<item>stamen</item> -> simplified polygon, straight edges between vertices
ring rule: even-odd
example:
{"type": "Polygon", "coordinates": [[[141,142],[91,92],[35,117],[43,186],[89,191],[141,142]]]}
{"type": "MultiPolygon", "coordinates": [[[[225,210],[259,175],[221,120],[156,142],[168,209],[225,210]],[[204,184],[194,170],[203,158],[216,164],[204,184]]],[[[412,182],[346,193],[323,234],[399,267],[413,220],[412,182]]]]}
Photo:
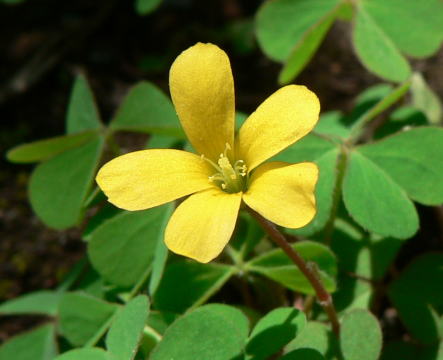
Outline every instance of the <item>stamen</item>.
{"type": "Polygon", "coordinates": [[[222,169],[216,164],[211,160],[208,158],[203,155],[205,154],[201,154],[201,159],[206,161],[214,167],[217,171],[218,172],[222,172],[222,169]]]}
{"type": "Polygon", "coordinates": [[[232,149],[229,143],[226,143],[224,152],[220,153],[217,164],[203,155],[201,155],[202,160],[207,161],[217,172],[208,178],[209,181],[214,183],[223,190],[229,193],[236,193],[244,190],[247,182],[245,178],[247,175],[247,167],[242,159],[235,161],[233,166],[230,159],[227,154],[232,149]]]}

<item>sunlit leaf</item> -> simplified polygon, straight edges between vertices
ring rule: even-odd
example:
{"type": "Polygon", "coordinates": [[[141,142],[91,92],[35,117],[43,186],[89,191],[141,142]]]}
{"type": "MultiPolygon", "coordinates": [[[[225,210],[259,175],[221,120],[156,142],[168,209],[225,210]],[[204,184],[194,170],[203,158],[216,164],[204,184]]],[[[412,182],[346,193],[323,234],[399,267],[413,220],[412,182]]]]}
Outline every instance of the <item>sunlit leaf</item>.
{"type": "Polygon", "coordinates": [[[134,359],[148,315],[149,309],[149,302],[147,297],[143,295],[140,295],[133,299],[117,312],[115,316],[106,338],[106,345],[108,350],[116,359],[123,360],[130,360],[134,359]]]}
{"type": "Polygon", "coordinates": [[[190,308],[193,308],[201,304],[222,287],[225,282],[231,277],[234,271],[233,267],[227,265],[215,264],[203,264],[192,261],[182,260],[171,264],[165,268],[165,272],[154,297],[154,304],[155,308],[160,310],[181,313],[190,308]]]}
{"type": "Polygon", "coordinates": [[[92,264],[97,271],[106,279],[114,284],[125,286],[129,286],[135,284],[143,275],[147,271],[152,267],[152,263],[158,243],[163,241],[163,231],[170,214],[171,203],[164,206],[137,212],[123,212],[104,222],[90,235],[90,239],[88,243],[88,254],[92,264]],[[118,262],[114,260],[118,258],[118,262]]]}
{"type": "Polygon", "coordinates": [[[285,348],[285,353],[289,353],[295,350],[300,349],[313,349],[317,351],[322,355],[326,355],[329,348],[330,336],[330,331],[328,328],[328,326],[322,323],[310,321],[305,325],[301,331],[285,348]]]}
{"type": "MultiPolygon", "coordinates": [[[[297,267],[281,249],[275,249],[259,256],[253,259],[244,266],[246,270],[260,274],[280,283],[290,289],[307,294],[314,294],[314,291],[306,278],[297,267]]],[[[306,261],[317,264],[319,274],[326,289],[330,292],[334,292],[336,287],[335,280],[337,269],[336,260],[334,254],[325,246],[318,243],[308,241],[298,242],[293,246],[306,261]]]]}
{"type": "Polygon", "coordinates": [[[150,83],[146,82],[141,82],[131,89],[121,105],[110,125],[113,130],[123,130],[158,134],[171,135],[180,137],[184,137],[178,118],[171,102],[157,87],[150,83]]]}
{"type": "Polygon", "coordinates": [[[74,83],[69,102],[66,120],[66,130],[67,134],[71,134],[91,130],[98,130],[101,126],[100,119],[97,107],[93,95],[86,78],[82,75],[78,75],[74,83]]]}
{"type": "Polygon", "coordinates": [[[0,359],[9,360],[53,360],[57,353],[57,347],[55,341],[55,332],[54,325],[48,324],[39,327],[31,331],[13,337],[0,346],[0,359]]]}
{"type": "Polygon", "coordinates": [[[58,356],[53,360],[111,360],[117,360],[104,350],[100,348],[83,348],[81,349],[77,349],[71,350],[58,356]]]}
{"type": "Polygon", "coordinates": [[[443,106],[438,96],[429,86],[421,74],[415,73],[412,77],[412,83],[411,87],[412,101],[413,105],[414,105],[426,115],[430,123],[435,124],[440,123],[443,117],[443,106]]]}
{"type": "Polygon", "coordinates": [[[105,324],[108,323],[118,308],[117,305],[106,302],[86,294],[80,292],[76,293],[67,293],[61,300],[59,311],[60,331],[68,340],[72,344],[76,346],[81,346],[86,344],[92,337],[96,335],[105,324]]]}
{"type": "Polygon", "coordinates": [[[304,33],[300,40],[296,43],[279,75],[278,80],[280,84],[286,84],[292,81],[304,68],[313,56],[323,40],[334,21],[336,16],[335,7],[331,12],[326,15],[317,22],[309,29],[304,33]]]}
{"type": "Polygon", "coordinates": [[[0,314],[5,315],[33,314],[50,315],[55,315],[57,311],[60,298],[62,293],[54,291],[42,290],[23,295],[5,302],[0,305],[0,314]]]}
{"type": "Polygon", "coordinates": [[[31,204],[34,210],[43,222],[49,226],[58,229],[63,229],[74,225],[80,220],[83,208],[83,204],[90,188],[101,153],[103,144],[102,138],[98,138],[85,144],[80,147],[66,151],[37,166],[32,175],[29,186],[31,204]]]}
{"type": "Polygon", "coordinates": [[[390,236],[398,238],[407,238],[412,236],[418,229],[418,216],[414,206],[407,196],[405,192],[388,174],[369,159],[357,151],[353,151],[350,155],[349,161],[343,184],[343,196],[344,202],[349,213],[361,226],[382,236],[390,236]]]}
{"type": "Polygon", "coordinates": [[[241,311],[229,306],[218,304],[211,304],[199,308],[186,314],[169,327],[165,333],[162,340],[153,351],[150,358],[152,360],[168,360],[172,359],[189,360],[201,359],[224,360],[232,359],[241,354],[248,334],[248,321],[245,315],[241,311]]]}
{"type": "Polygon", "coordinates": [[[421,203],[429,205],[437,205],[443,203],[443,129],[435,127],[420,127],[388,137],[378,142],[359,147],[358,151],[377,165],[407,192],[408,196],[421,203]]]}
{"type": "Polygon", "coordinates": [[[310,29],[336,7],[339,2],[338,0],[276,0],[265,2],[257,12],[256,19],[257,38],[260,45],[266,54],[273,59],[282,62],[286,60],[294,47],[310,29]]]}
{"type": "Polygon", "coordinates": [[[369,70],[386,79],[398,82],[402,82],[410,75],[411,71],[409,64],[399,51],[392,40],[376,22],[371,15],[366,9],[363,4],[358,7],[356,16],[353,37],[355,47],[357,54],[362,62],[369,70]]]}
{"type": "Polygon", "coordinates": [[[46,160],[58,154],[70,149],[80,146],[91,139],[96,136],[96,132],[84,132],[82,133],[69,135],[40,140],[30,143],[20,145],[9,150],[6,156],[9,161],[17,163],[31,163],[46,160]]]}
{"type": "Polygon", "coordinates": [[[377,360],[379,357],[382,345],[382,335],[380,326],[377,320],[368,310],[358,309],[345,314],[342,320],[340,336],[340,346],[343,356],[348,360],[377,360]]]}
{"type": "Polygon", "coordinates": [[[246,347],[246,353],[255,360],[268,359],[270,355],[275,354],[302,331],[306,323],[306,317],[304,313],[296,309],[292,308],[281,307],[270,312],[260,319],[252,331],[246,347]]]}

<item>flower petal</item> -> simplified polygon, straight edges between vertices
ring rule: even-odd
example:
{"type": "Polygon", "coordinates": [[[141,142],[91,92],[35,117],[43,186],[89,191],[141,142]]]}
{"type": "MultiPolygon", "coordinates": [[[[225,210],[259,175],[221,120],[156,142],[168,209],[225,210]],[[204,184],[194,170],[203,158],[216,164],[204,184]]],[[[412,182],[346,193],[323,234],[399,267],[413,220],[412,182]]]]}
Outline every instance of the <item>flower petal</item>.
{"type": "Polygon", "coordinates": [[[243,199],[248,206],[269,220],[281,226],[289,228],[299,228],[305,226],[312,220],[316,213],[315,199],[314,194],[315,187],[318,177],[318,168],[316,164],[308,162],[294,164],[290,164],[282,162],[271,162],[262,165],[254,172],[250,180],[250,185],[248,191],[244,194],[243,199]]]}
{"type": "Polygon", "coordinates": [[[169,222],[165,231],[165,243],[170,250],[178,254],[192,258],[200,262],[207,263],[219,255],[228,242],[233,232],[241,201],[242,193],[229,194],[217,189],[212,189],[192,195],[184,201],[174,212],[169,222]]]}
{"type": "Polygon", "coordinates": [[[259,106],[255,112],[251,114],[241,128],[238,135],[237,148],[237,159],[243,159],[248,166],[248,170],[251,170],[263,162],[295,142],[312,130],[318,120],[320,108],[319,100],[316,95],[304,86],[290,85],[282,88],[277,91],[268,98],[259,106]]]}
{"type": "Polygon", "coordinates": [[[138,210],[147,209],[213,186],[208,179],[211,174],[211,170],[208,164],[197,155],[183,151],[168,149],[155,149],[138,151],[126,154],[116,158],[105,164],[99,171],[96,178],[97,183],[107,196],[109,201],[118,207],[128,210],[138,210]]]}
{"type": "Polygon", "coordinates": [[[235,110],[233,78],[229,60],[225,52],[213,44],[198,43],[180,54],[171,67],[169,81],[171,96],[178,115],[187,137],[198,152],[213,160],[217,159],[220,153],[224,151],[227,142],[233,148],[235,110]]]}

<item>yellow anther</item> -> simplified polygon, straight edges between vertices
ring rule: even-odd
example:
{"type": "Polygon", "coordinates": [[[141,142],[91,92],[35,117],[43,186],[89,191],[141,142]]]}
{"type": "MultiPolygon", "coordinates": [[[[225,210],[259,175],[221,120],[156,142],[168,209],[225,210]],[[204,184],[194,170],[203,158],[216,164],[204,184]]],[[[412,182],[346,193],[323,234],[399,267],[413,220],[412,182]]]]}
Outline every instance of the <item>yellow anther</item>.
{"type": "Polygon", "coordinates": [[[231,150],[231,146],[226,142],[224,152],[220,154],[216,164],[211,160],[202,155],[201,158],[211,164],[216,169],[216,173],[208,177],[209,181],[214,183],[223,190],[229,193],[234,193],[245,190],[247,180],[242,178],[247,176],[247,168],[243,160],[238,160],[232,163],[226,153],[231,150]]]}

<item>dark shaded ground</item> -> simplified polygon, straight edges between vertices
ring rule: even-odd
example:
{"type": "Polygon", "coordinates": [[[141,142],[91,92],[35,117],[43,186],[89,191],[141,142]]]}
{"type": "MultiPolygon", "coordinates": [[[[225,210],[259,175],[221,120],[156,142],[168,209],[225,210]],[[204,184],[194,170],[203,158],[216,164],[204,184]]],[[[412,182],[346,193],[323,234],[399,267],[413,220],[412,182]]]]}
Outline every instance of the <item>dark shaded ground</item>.
{"type": "MultiPolygon", "coordinates": [[[[231,59],[236,84],[237,106],[242,111],[250,112],[278,87],[276,80],[280,67],[266,58],[257,47],[238,47],[226,29],[233,22],[250,19],[261,2],[246,0],[209,1],[201,0],[170,0],[150,16],[141,17],[134,13],[132,1],[105,0],[92,2],[84,0],[63,2],[55,0],[29,0],[20,6],[0,6],[0,22],[3,26],[0,35],[0,100],[1,114],[0,149],[2,154],[9,148],[17,144],[63,133],[65,112],[73,77],[79,71],[86,72],[97,98],[104,121],[109,119],[128,87],[143,79],[155,82],[167,93],[168,69],[174,58],[183,50],[198,41],[216,43],[227,51],[231,59]]],[[[32,166],[7,164],[2,155],[0,177],[0,302],[34,290],[54,287],[66,271],[82,256],[84,247],[76,230],[62,232],[48,229],[33,215],[26,197],[26,186],[32,166]]],[[[296,82],[307,85],[319,95],[324,110],[338,109],[349,110],[356,95],[364,88],[380,81],[365,70],[355,58],[349,39],[350,24],[340,23],[335,25],[312,62],[296,82]]],[[[421,208],[423,226],[421,233],[402,250],[398,263],[403,265],[418,252],[442,247],[441,211],[429,208],[421,208]]],[[[423,71],[434,89],[443,96],[443,51],[437,55],[428,60],[415,62],[415,67],[423,71]]],[[[33,319],[0,319],[0,341],[26,328],[33,319]]]]}

